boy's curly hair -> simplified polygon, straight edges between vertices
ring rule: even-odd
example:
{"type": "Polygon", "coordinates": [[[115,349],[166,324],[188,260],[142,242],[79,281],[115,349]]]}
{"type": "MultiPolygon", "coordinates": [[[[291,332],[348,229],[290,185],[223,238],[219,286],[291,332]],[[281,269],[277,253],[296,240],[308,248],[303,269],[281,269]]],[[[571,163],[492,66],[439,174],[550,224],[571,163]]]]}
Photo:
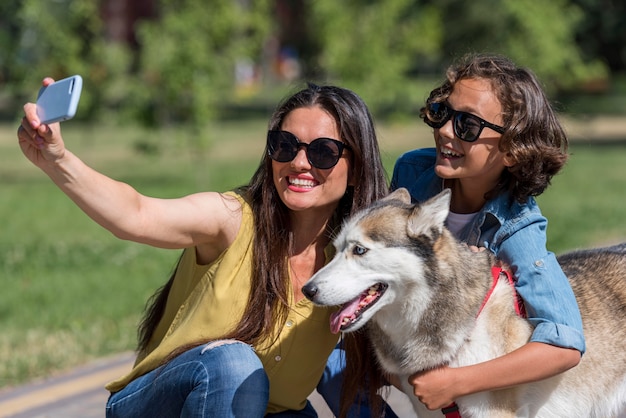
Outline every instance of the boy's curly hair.
{"type": "MultiPolygon", "coordinates": [[[[502,107],[502,118],[505,131],[499,142],[499,150],[507,154],[516,163],[503,171],[500,182],[486,197],[490,198],[505,191],[509,191],[513,199],[523,203],[531,196],[538,196],[548,187],[553,176],[559,172],[568,159],[568,142],[565,132],[558,119],[537,78],[532,71],[517,66],[508,58],[496,55],[468,54],[446,71],[446,81],[430,93],[428,102],[445,102],[453,90],[457,81],[465,79],[483,79],[489,81],[502,107]]],[[[420,109],[420,117],[424,119],[426,108],[420,109]]]]}

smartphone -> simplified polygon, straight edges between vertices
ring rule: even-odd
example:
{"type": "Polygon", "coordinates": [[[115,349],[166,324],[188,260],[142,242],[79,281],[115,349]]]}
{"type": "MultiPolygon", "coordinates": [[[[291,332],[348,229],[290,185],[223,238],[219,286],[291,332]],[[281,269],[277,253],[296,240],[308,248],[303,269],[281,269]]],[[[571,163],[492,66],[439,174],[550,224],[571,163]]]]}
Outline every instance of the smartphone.
{"type": "Polygon", "coordinates": [[[75,115],[78,105],[82,88],[82,78],[79,74],[57,81],[47,86],[42,87],[39,92],[36,104],[37,114],[41,122],[46,124],[63,121],[70,119],[75,115]]]}

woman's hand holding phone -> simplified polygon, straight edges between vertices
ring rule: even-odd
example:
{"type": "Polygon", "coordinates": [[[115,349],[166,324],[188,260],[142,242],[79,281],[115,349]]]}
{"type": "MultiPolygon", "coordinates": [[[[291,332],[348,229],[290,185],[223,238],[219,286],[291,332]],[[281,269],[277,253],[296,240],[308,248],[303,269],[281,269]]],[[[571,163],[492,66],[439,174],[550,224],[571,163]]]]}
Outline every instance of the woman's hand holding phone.
{"type": "MultiPolygon", "coordinates": [[[[21,149],[27,158],[36,165],[43,169],[46,164],[50,162],[55,162],[64,156],[66,152],[61,134],[59,123],[44,123],[40,117],[42,107],[35,103],[28,103],[24,105],[24,116],[21,124],[18,130],[18,138],[21,149]]],[[[53,97],[66,89],[58,89],[59,85],[54,82],[52,78],[47,77],[43,81],[43,86],[40,92],[39,98],[42,97],[43,92],[47,91],[45,102],[48,109],[72,109],[66,105],[70,99],[63,93],[64,98],[55,104],[53,97]],[[48,90],[49,86],[53,86],[56,84],[55,88],[48,90]]],[[[74,95],[80,95],[80,91],[73,90],[74,95]]],[[[60,113],[68,114],[64,111],[60,113]]]]}

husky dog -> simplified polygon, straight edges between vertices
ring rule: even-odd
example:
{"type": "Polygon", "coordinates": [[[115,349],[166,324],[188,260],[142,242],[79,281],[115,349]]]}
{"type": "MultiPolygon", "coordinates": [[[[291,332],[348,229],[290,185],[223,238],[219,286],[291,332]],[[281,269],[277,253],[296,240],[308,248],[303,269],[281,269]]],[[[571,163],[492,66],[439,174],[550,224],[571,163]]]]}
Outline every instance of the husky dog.
{"type": "MultiPolygon", "coordinates": [[[[494,359],[521,346],[529,340],[532,330],[528,322],[516,313],[516,296],[505,274],[492,276],[492,268],[496,261],[488,251],[475,252],[455,239],[443,225],[449,211],[450,193],[446,190],[423,204],[412,205],[406,189],[400,189],[348,220],[334,242],[337,252],[333,260],[310,279],[303,288],[303,293],[315,304],[327,306],[342,305],[341,310],[330,319],[332,332],[352,332],[364,326],[369,334],[378,360],[385,371],[398,375],[419,417],[443,417],[441,411],[428,411],[415,396],[406,378],[413,373],[446,364],[454,368],[494,359]],[[495,283],[492,293],[486,298],[495,283]]],[[[579,365],[553,378],[508,389],[474,394],[456,400],[461,417],[615,417],[626,407],[626,243],[612,247],[573,252],[558,258],[575,292],[582,316],[587,349],[579,365]]]]}

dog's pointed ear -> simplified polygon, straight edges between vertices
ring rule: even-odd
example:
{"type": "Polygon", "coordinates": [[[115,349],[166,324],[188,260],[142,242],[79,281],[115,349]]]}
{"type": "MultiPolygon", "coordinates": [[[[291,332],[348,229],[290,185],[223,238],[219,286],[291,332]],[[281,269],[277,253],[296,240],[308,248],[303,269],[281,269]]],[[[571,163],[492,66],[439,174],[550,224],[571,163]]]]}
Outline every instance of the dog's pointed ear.
{"type": "Polygon", "coordinates": [[[381,201],[394,200],[398,200],[403,202],[404,203],[410,204],[411,202],[411,196],[409,192],[406,188],[398,188],[380,200],[383,200],[381,201]]]}
{"type": "Polygon", "coordinates": [[[451,193],[450,189],[444,189],[442,192],[423,203],[416,206],[409,218],[407,227],[409,236],[414,237],[425,235],[435,238],[433,234],[441,234],[444,227],[444,223],[449,213],[449,209],[451,197],[451,193]]]}

